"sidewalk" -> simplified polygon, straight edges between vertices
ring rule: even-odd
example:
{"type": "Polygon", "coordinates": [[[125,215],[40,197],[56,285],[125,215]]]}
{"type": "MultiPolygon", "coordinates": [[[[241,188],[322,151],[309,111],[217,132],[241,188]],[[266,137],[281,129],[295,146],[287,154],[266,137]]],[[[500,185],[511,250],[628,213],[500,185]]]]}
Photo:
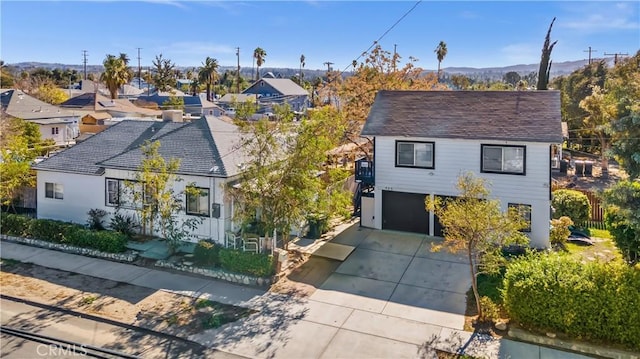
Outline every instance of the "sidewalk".
{"type": "Polygon", "coordinates": [[[584,356],[505,339],[498,340],[444,327],[303,298],[272,293],[257,289],[204,278],[178,274],[152,269],[6,242],[2,242],[0,253],[2,258],[12,259],[47,267],[195,297],[200,297],[224,303],[258,309],[260,313],[219,328],[194,335],[190,339],[225,352],[256,358],[434,358],[434,353],[423,348],[428,347],[447,350],[463,347],[466,353],[479,357],[494,358],[561,358],[578,359],[584,356]]]}

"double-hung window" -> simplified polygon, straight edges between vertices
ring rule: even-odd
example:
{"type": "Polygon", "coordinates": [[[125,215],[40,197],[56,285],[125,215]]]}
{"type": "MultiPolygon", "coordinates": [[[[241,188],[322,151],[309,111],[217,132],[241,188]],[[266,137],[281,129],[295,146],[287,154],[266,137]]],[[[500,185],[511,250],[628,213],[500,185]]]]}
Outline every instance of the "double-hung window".
{"type": "Polygon", "coordinates": [[[419,142],[397,141],[396,144],[396,167],[411,167],[433,169],[434,167],[434,142],[419,142]]]}
{"type": "Polygon", "coordinates": [[[524,220],[526,224],[525,228],[521,229],[522,232],[531,232],[531,205],[525,204],[508,203],[508,206],[509,210],[515,209],[520,217],[524,220]]]}
{"type": "Polygon", "coordinates": [[[62,200],[63,198],[63,192],[64,192],[62,184],[45,182],[45,197],[48,198],[54,199],[58,199],[62,200]]]}
{"type": "Polygon", "coordinates": [[[526,146],[500,145],[489,145],[483,144],[481,147],[481,172],[490,173],[518,174],[523,175],[525,174],[526,146]]]}
{"type": "Polygon", "coordinates": [[[187,189],[186,202],[186,212],[188,215],[207,216],[207,218],[210,214],[209,197],[209,188],[190,187],[187,189]]]}
{"type": "Polygon", "coordinates": [[[140,207],[141,197],[136,201],[135,193],[142,193],[142,184],[138,182],[119,179],[106,179],[106,180],[105,191],[106,189],[105,198],[105,202],[107,206],[134,209],[140,207]]]}

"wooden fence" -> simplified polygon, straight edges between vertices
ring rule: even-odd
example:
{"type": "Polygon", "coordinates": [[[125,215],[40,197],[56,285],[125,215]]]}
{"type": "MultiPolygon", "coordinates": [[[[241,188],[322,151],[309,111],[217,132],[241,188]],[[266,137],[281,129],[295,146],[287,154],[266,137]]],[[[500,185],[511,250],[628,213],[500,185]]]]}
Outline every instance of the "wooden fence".
{"type": "MultiPolygon", "coordinates": [[[[588,190],[572,188],[571,189],[582,193],[586,195],[588,199],[591,206],[591,211],[588,222],[580,225],[585,227],[601,229],[605,229],[604,216],[604,209],[602,206],[601,201],[598,197],[595,192],[588,190]]],[[[552,187],[554,191],[557,189],[561,189],[563,188],[553,186],[556,188],[552,187]]]]}

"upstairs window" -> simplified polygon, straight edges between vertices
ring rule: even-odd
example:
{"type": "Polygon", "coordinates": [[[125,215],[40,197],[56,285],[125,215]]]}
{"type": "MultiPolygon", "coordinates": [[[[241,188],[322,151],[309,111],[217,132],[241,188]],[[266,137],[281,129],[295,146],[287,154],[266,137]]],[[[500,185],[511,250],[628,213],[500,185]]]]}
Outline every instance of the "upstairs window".
{"type": "Polygon", "coordinates": [[[432,169],[434,168],[434,142],[416,142],[396,141],[396,167],[410,167],[432,169]]]}
{"type": "Polygon", "coordinates": [[[62,200],[63,198],[63,186],[62,184],[54,183],[47,183],[49,182],[45,183],[45,197],[48,198],[54,199],[58,199],[62,200]]]}
{"type": "Polygon", "coordinates": [[[187,191],[186,200],[186,211],[187,215],[206,216],[207,218],[210,214],[209,197],[209,189],[207,188],[190,187],[187,191]]]}
{"type": "Polygon", "coordinates": [[[490,173],[516,174],[523,175],[525,174],[525,168],[526,150],[525,146],[488,145],[481,145],[481,172],[490,173]]]}

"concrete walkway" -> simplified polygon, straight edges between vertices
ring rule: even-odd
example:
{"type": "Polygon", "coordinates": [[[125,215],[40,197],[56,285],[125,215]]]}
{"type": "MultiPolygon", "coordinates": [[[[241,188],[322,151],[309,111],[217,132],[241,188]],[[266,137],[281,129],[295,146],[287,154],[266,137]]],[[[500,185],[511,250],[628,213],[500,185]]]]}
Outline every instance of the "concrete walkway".
{"type": "MultiPolygon", "coordinates": [[[[438,324],[437,313],[455,314],[406,305],[394,311],[379,310],[376,303],[368,307],[360,304],[372,298],[354,293],[331,287],[331,276],[310,299],[278,294],[229,283],[173,273],[6,242],[2,242],[0,257],[28,262],[43,266],[195,297],[207,298],[219,302],[259,309],[260,313],[219,328],[194,335],[191,339],[222,351],[254,358],[433,358],[432,348],[454,351],[464,347],[465,353],[485,358],[586,358],[583,356],[508,340],[495,340],[459,330],[456,323],[438,324]],[[431,311],[432,316],[425,315],[421,310],[431,311]],[[413,318],[412,310],[420,314],[413,318]]],[[[358,241],[363,244],[370,232],[357,230],[352,227],[336,238],[338,242],[358,241]]],[[[336,272],[351,270],[345,267],[336,272]]],[[[342,281],[342,286],[348,285],[348,281],[342,281]]],[[[377,242],[371,239],[370,246],[377,242]]],[[[344,276],[349,274],[333,273],[344,276]]],[[[410,289],[405,295],[411,295],[410,289]]]]}

